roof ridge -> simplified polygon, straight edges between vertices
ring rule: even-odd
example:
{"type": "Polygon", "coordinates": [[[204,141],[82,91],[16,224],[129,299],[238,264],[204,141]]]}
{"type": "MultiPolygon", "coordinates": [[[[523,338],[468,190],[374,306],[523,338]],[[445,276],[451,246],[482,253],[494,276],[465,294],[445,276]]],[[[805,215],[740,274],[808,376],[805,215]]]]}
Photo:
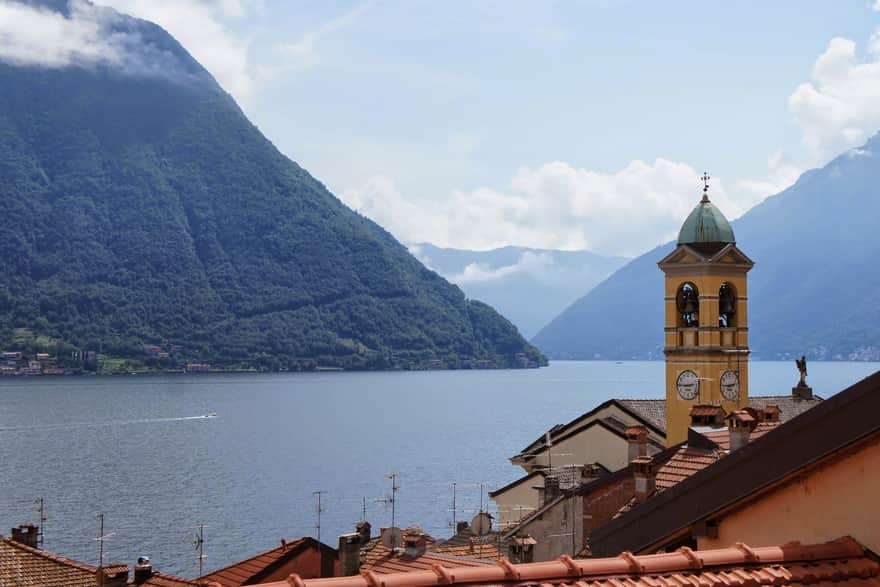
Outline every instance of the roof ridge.
{"type": "Polygon", "coordinates": [[[250,557],[242,559],[236,562],[217,569],[201,576],[203,578],[218,574],[226,570],[236,567],[260,557],[281,549],[285,552],[299,546],[309,539],[315,540],[307,536],[306,537],[302,537],[291,542],[285,542],[285,543],[275,547],[258,553],[250,557]]]}
{"type": "MultiPolygon", "coordinates": [[[[639,582],[639,578],[676,573],[700,573],[721,567],[737,567],[740,573],[748,573],[751,566],[776,566],[808,564],[813,582],[838,581],[848,578],[867,578],[880,576],[880,563],[868,557],[863,547],[851,537],[846,536],[833,541],[809,546],[791,542],[782,546],[750,547],[742,543],[729,547],[702,551],[683,548],[669,553],[643,555],[634,555],[626,551],[615,557],[587,559],[573,559],[567,556],[551,561],[531,563],[513,564],[506,559],[485,566],[456,568],[454,573],[449,573],[442,583],[453,585],[555,584],[561,580],[567,585],[578,579],[586,579],[607,576],[629,576],[633,584],[651,585],[653,581],[639,582]],[[848,569],[844,564],[815,565],[822,561],[849,563],[853,559],[865,559],[870,568],[860,564],[848,569]]],[[[306,582],[296,575],[291,575],[285,583],[279,582],[265,585],[279,587],[289,585],[318,587],[324,585],[338,587],[367,587],[373,584],[370,578],[362,575],[306,582]]],[[[382,584],[421,587],[438,584],[439,571],[435,570],[415,571],[383,577],[382,584]]],[[[795,583],[802,569],[783,570],[788,576],[785,584],[795,583]]]]}

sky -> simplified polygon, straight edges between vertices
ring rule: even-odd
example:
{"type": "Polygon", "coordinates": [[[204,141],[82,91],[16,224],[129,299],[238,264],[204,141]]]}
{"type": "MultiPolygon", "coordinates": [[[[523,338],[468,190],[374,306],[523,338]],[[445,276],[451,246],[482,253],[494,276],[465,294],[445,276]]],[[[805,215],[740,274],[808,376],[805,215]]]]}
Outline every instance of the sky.
{"type": "MultiPolygon", "coordinates": [[[[596,0],[567,1],[277,0],[93,0],[98,4],[159,23],[178,39],[236,99],[246,114],[282,152],[307,169],[350,207],[378,222],[403,242],[485,250],[506,245],[593,251],[608,255],[636,255],[674,237],[685,216],[700,198],[702,172],[712,175],[710,196],[730,220],[794,182],[800,173],[861,144],[880,127],[880,0],[675,1],[667,2],[596,0]]],[[[70,68],[86,58],[132,67],[114,54],[88,4],[75,0],[72,18],[64,19],[10,0],[0,0],[0,60],[20,64],[70,68]]]]}

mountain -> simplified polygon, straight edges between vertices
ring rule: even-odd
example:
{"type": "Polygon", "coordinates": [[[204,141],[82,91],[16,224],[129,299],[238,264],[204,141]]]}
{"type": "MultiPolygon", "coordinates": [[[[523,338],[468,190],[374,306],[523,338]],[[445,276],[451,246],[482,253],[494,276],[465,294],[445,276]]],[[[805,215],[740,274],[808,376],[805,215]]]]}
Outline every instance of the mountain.
{"type": "MultiPolygon", "coordinates": [[[[138,358],[150,352],[160,364],[195,362],[230,368],[299,369],[320,367],[399,368],[539,365],[547,360],[521,337],[516,328],[488,305],[467,299],[461,290],[421,264],[385,230],[346,207],[306,171],[277,151],[206,71],[160,26],[91,6],[90,21],[102,26],[110,57],[58,67],[0,63],[0,275],[0,349],[29,345],[31,351],[51,345],[60,357],[75,356],[77,350],[96,350],[110,357],[138,358]]],[[[42,6],[65,6],[54,0],[42,6]]]]}
{"type": "Polygon", "coordinates": [[[567,251],[514,247],[510,246],[487,251],[477,251],[438,247],[424,242],[409,249],[427,265],[463,289],[467,296],[487,301],[514,323],[525,336],[531,337],[563,310],[628,261],[626,257],[606,257],[587,251],[567,251]]]}
{"type": "MultiPolygon", "coordinates": [[[[864,147],[842,154],[823,167],[804,173],[794,185],[761,203],[732,224],[738,245],[757,264],[749,274],[749,314],[750,344],[755,358],[774,359],[805,355],[815,359],[880,359],[880,230],[876,229],[880,213],[880,135],[873,137],[864,147]]],[[[554,319],[532,341],[553,358],[661,358],[663,325],[663,275],[655,264],[674,247],[670,242],[633,260],[554,319]]]]}

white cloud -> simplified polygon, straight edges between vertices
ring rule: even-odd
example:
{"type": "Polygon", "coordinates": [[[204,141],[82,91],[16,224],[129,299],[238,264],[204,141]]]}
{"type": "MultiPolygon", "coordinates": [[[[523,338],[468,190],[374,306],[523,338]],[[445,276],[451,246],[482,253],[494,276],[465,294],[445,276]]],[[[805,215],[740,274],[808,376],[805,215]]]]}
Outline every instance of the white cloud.
{"type": "Polygon", "coordinates": [[[90,66],[100,64],[116,65],[124,61],[125,51],[119,38],[110,38],[105,33],[107,15],[80,1],[73,4],[71,18],[47,9],[41,9],[15,2],[0,1],[0,60],[16,65],[49,67],[54,68],[75,65],[90,66]]]}
{"type": "Polygon", "coordinates": [[[117,13],[82,0],[71,0],[69,16],[47,9],[5,0],[0,0],[0,60],[16,65],[55,68],[74,66],[88,68],[107,66],[127,75],[142,75],[180,79],[189,75],[176,56],[160,47],[145,41],[136,27],[128,26],[117,13]]]}
{"type": "Polygon", "coordinates": [[[820,162],[847,149],[861,145],[880,128],[880,37],[876,33],[870,41],[867,53],[862,59],[857,56],[856,43],[848,39],[838,37],[831,40],[826,50],[816,59],[812,75],[812,81],[801,84],[789,98],[789,107],[802,131],[805,144],[809,147],[816,162],[820,162]]]}
{"type": "Polygon", "coordinates": [[[207,69],[216,77],[220,84],[238,100],[246,103],[255,89],[255,81],[249,61],[249,43],[235,35],[222,20],[229,18],[241,18],[253,13],[260,14],[263,9],[263,0],[92,0],[97,4],[111,7],[121,12],[157,23],[168,31],[207,69]]]}
{"type": "Polygon", "coordinates": [[[469,263],[460,274],[448,276],[449,280],[457,284],[475,283],[502,280],[508,277],[519,274],[526,274],[536,277],[540,277],[555,263],[551,254],[547,252],[536,253],[526,250],[520,257],[515,264],[494,268],[485,263],[469,263]]]}
{"type": "Polygon", "coordinates": [[[880,0],[875,0],[873,7],[874,10],[880,12],[880,0]]]}
{"type": "MultiPolygon", "coordinates": [[[[687,164],[661,159],[651,164],[635,160],[616,173],[605,174],[576,168],[565,162],[550,162],[536,169],[524,168],[518,171],[504,190],[482,187],[469,191],[454,191],[445,201],[426,201],[417,205],[403,196],[390,178],[374,177],[361,188],[345,190],[341,197],[348,205],[383,225],[404,242],[430,242],[437,245],[484,250],[510,244],[534,248],[587,249],[604,254],[634,255],[676,235],[682,220],[698,201],[700,196],[699,172],[687,164]]],[[[759,200],[759,195],[749,194],[737,199],[729,197],[720,181],[712,181],[711,198],[730,219],[736,218],[759,200]]],[[[479,275],[478,268],[472,269],[472,275],[479,275]]]]}

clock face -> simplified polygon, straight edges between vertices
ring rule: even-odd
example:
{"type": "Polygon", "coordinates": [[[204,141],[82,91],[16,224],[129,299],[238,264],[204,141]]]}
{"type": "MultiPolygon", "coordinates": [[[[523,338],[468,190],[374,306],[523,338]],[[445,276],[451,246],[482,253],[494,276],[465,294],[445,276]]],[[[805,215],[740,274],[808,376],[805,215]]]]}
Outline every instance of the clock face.
{"type": "Polygon", "coordinates": [[[695,372],[688,370],[680,373],[677,379],[677,392],[682,399],[688,400],[692,400],[697,398],[699,394],[699,378],[695,372]]]}
{"type": "Polygon", "coordinates": [[[739,398],[739,385],[738,374],[736,371],[728,370],[723,373],[720,379],[721,393],[726,400],[733,401],[737,401],[739,398]]]}

